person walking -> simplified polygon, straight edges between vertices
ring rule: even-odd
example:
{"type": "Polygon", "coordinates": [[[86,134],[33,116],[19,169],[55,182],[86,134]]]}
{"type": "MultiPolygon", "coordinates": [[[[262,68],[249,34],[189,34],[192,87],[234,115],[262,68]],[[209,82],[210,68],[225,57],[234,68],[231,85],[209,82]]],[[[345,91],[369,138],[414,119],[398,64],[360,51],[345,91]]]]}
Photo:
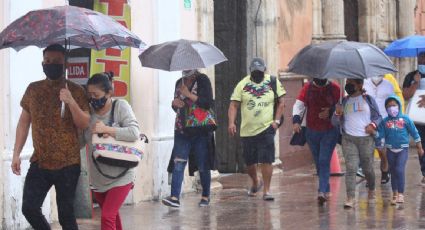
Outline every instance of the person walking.
{"type": "MultiPolygon", "coordinates": [[[[411,72],[406,75],[404,79],[403,86],[403,96],[406,101],[409,101],[414,95],[416,91],[420,86],[420,83],[424,81],[425,75],[425,52],[420,52],[417,58],[417,66],[418,64],[417,70],[411,72]]],[[[425,187],[425,156],[421,156],[419,160],[422,176],[421,185],[425,187]]],[[[416,123],[415,124],[421,138],[423,148],[425,145],[425,125],[416,123]]],[[[422,99],[418,103],[419,107],[425,108],[425,94],[421,96],[422,99]]]]}
{"type": "MultiPolygon", "coordinates": [[[[389,168],[392,176],[391,180],[391,184],[393,192],[393,196],[391,200],[391,204],[394,205],[397,203],[404,203],[405,172],[406,163],[408,158],[409,146],[409,135],[412,136],[416,144],[418,155],[420,157],[424,156],[424,151],[422,147],[420,136],[413,122],[407,116],[402,113],[402,105],[397,96],[390,96],[385,101],[385,105],[388,115],[379,125],[376,135],[379,141],[383,139],[383,142],[387,151],[387,155],[389,164],[389,168]]],[[[381,143],[379,146],[383,147],[381,143]]]]}
{"type": "Polygon", "coordinates": [[[172,173],[171,184],[171,195],[161,200],[164,205],[176,208],[180,207],[180,196],[184,173],[188,160],[190,170],[194,164],[198,171],[199,171],[202,189],[201,199],[198,205],[201,207],[209,206],[210,202],[211,170],[215,168],[214,161],[214,132],[216,125],[211,112],[214,103],[211,83],[207,75],[201,73],[195,69],[193,70],[187,70],[182,72],[182,77],[176,83],[172,107],[176,114],[174,138],[174,145],[169,165],[167,170],[172,173]],[[188,124],[198,123],[201,120],[194,120],[196,117],[203,118],[203,125],[195,127],[189,127],[188,124]],[[191,117],[192,112],[197,113],[191,117]]]}
{"type": "MultiPolygon", "coordinates": [[[[387,80],[382,75],[366,79],[364,82],[364,88],[367,94],[374,98],[378,106],[380,114],[383,118],[387,117],[387,112],[385,106],[385,100],[390,96],[395,94],[394,87],[391,82],[387,80]]],[[[390,178],[388,168],[388,163],[386,155],[385,149],[381,148],[378,148],[377,151],[381,160],[380,164],[381,176],[381,184],[385,184],[389,182],[390,178]]]]}
{"type": "MultiPolygon", "coordinates": [[[[95,150],[93,149],[92,140],[93,134],[99,134],[105,137],[113,137],[115,140],[132,142],[138,139],[140,135],[139,126],[134,113],[131,107],[126,100],[112,98],[113,94],[113,88],[112,84],[113,78],[113,73],[98,73],[93,75],[87,82],[87,90],[89,97],[89,101],[91,108],[90,126],[84,132],[84,137],[87,144],[88,142],[88,154],[93,155],[95,150]],[[112,126],[110,126],[111,117],[113,117],[112,126]]],[[[134,168],[129,169],[124,175],[119,175],[126,169],[122,167],[111,166],[97,161],[93,156],[88,157],[89,172],[91,188],[94,193],[94,196],[101,209],[101,230],[119,230],[123,229],[121,220],[119,210],[128,194],[133,187],[134,177],[134,168]],[[118,174],[120,177],[114,179],[118,174]]]]}
{"type": "Polygon", "coordinates": [[[14,174],[21,175],[21,163],[20,154],[25,143],[31,125],[34,151],[30,159],[31,164],[26,176],[23,191],[22,213],[33,228],[37,230],[51,229],[41,209],[43,203],[51,187],[55,185],[59,222],[63,229],[71,230],[78,229],[74,212],[74,200],[76,188],[80,172],[80,152],[78,132],[88,127],[89,123],[89,105],[83,88],[73,82],[66,80],[64,76],[65,50],[61,45],[55,44],[49,46],[43,50],[43,70],[47,78],[43,80],[31,83],[27,88],[21,101],[22,111],[17,126],[15,143],[11,168],[14,174]],[[61,102],[66,103],[65,116],[61,117],[61,102]]]}
{"type": "Polygon", "coordinates": [[[273,170],[272,164],[275,158],[275,153],[274,136],[281,122],[281,118],[284,108],[284,101],[283,97],[286,93],[282,85],[279,80],[265,73],[266,69],[266,64],[262,58],[257,57],[252,59],[249,69],[250,74],[242,79],[234,89],[228,111],[228,131],[230,136],[234,136],[237,132],[236,123],[237,110],[241,107],[241,115],[240,136],[242,137],[243,155],[247,168],[248,174],[252,181],[252,185],[248,192],[248,196],[256,196],[263,186],[263,199],[267,201],[273,201],[274,198],[270,192],[270,187],[273,170]],[[261,163],[262,180],[258,178],[256,165],[261,163]],[[275,102],[277,98],[277,107],[274,112],[275,102]]]}
{"type": "Polygon", "coordinates": [[[340,89],[339,85],[326,79],[313,78],[312,81],[304,85],[299,94],[293,107],[293,131],[297,133],[301,132],[301,123],[306,112],[306,140],[312,153],[316,168],[317,174],[319,177],[318,196],[317,198],[320,205],[323,205],[328,199],[330,195],[330,187],[329,183],[330,171],[330,163],[333,151],[337,143],[339,135],[339,129],[331,124],[331,118],[336,105],[340,97],[340,89]]]}
{"type": "Polygon", "coordinates": [[[373,135],[377,127],[380,123],[382,119],[379,113],[379,109],[374,99],[370,96],[366,94],[363,88],[363,79],[347,79],[345,89],[348,96],[344,97],[342,101],[342,105],[337,104],[335,112],[332,118],[333,125],[341,125],[342,129],[342,149],[346,164],[346,188],[347,198],[344,204],[344,208],[353,208],[355,203],[356,173],[360,163],[366,178],[368,186],[368,203],[375,203],[375,175],[373,165],[374,158],[373,153],[375,144],[373,135]]]}

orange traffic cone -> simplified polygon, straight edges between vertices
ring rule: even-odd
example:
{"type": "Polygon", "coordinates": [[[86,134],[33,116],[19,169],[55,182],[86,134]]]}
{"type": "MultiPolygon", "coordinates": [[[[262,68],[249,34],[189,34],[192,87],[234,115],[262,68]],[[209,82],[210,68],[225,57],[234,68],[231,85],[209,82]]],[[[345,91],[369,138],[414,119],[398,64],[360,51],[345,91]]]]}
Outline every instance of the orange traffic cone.
{"type": "Polygon", "coordinates": [[[340,163],[336,149],[333,150],[330,166],[330,175],[333,176],[343,176],[345,173],[341,171],[340,163]]]}

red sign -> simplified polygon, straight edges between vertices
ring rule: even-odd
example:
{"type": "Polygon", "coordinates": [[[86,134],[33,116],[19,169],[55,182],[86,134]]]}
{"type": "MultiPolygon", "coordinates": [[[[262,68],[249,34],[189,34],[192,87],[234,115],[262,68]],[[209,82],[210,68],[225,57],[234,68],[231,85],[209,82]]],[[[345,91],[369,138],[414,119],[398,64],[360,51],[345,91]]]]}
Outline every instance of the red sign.
{"type": "Polygon", "coordinates": [[[67,65],[67,74],[68,79],[78,84],[84,85],[86,84],[89,77],[89,58],[85,57],[72,57],[67,60],[68,64],[67,65]]]}
{"type": "Polygon", "coordinates": [[[68,77],[69,79],[82,78],[88,78],[88,63],[69,63],[68,66],[68,77]]]}

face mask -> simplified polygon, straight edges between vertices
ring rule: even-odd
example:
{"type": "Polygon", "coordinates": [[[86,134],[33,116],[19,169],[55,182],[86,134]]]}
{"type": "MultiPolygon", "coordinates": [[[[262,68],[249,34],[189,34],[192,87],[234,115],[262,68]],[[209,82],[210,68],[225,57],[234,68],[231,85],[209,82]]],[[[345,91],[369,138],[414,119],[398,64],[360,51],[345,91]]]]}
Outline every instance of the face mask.
{"type": "Polygon", "coordinates": [[[372,79],[371,79],[374,84],[377,85],[382,82],[383,78],[384,77],[378,76],[374,76],[376,77],[372,77],[372,79]]]}
{"type": "Polygon", "coordinates": [[[421,74],[425,74],[425,65],[418,65],[418,70],[421,74]]]}
{"type": "Polygon", "coordinates": [[[99,99],[91,98],[90,98],[89,102],[93,109],[95,110],[99,110],[103,108],[106,104],[107,100],[106,96],[105,96],[99,99]]]}
{"type": "Polygon", "coordinates": [[[251,80],[258,84],[262,82],[264,78],[264,72],[258,71],[255,71],[251,72],[251,80]]]}
{"type": "Polygon", "coordinates": [[[387,112],[389,116],[393,117],[397,117],[397,116],[399,113],[399,107],[397,106],[391,106],[387,108],[387,112]]]}
{"type": "Polygon", "coordinates": [[[350,83],[347,83],[345,86],[345,90],[349,96],[350,95],[351,95],[355,93],[356,92],[355,85],[350,83]]]}
{"type": "Polygon", "coordinates": [[[63,71],[64,65],[62,64],[43,64],[43,71],[47,77],[48,78],[51,80],[56,80],[62,77],[63,75],[63,71]]]}
{"type": "Polygon", "coordinates": [[[314,78],[313,80],[316,85],[319,86],[325,86],[328,81],[327,79],[322,79],[314,78]]]}

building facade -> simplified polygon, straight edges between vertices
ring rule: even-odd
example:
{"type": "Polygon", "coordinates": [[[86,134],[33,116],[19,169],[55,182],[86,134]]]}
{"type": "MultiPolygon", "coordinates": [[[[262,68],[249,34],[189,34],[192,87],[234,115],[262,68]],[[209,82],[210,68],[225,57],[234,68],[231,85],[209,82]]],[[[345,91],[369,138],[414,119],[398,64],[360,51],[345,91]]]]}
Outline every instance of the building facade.
{"type": "MultiPolygon", "coordinates": [[[[252,0],[248,1],[244,0],[134,0],[130,1],[102,0],[89,0],[95,4],[101,4],[109,9],[121,4],[129,4],[131,14],[131,30],[149,45],[182,38],[211,42],[221,49],[228,58],[228,62],[204,70],[210,78],[215,89],[216,108],[220,127],[216,134],[220,172],[242,172],[244,167],[242,159],[240,142],[239,138],[231,139],[227,136],[227,111],[230,95],[237,82],[247,74],[250,60],[256,56],[261,56],[266,60],[268,72],[274,75],[279,75],[288,91],[286,98],[285,125],[280,128],[277,140],[276,163],[280,164],[281,159],[285,170],[312,163],[308,148],[289,146],[289,139],[292,133],[291,116],[292,104],[303,82],[302,77],[286,73],[287,64],[298,51],[308,44],[332,40],[349,40],[374,43],[382,48],[395,39],[417,33],[423,34],[423,24],[424,0],[252,0]]],[[[130,56],[129,100],[141,125],[142,132],[150,138],[150,142],[146,147],[146,153],[141,165],[137,170],[135,187],[126,202],[137,203],[144,200],[158,199],[169,194],[168,176],[166,169],[173,145],[174,123],[174,113],[171,108],[175,81],[181,76],[180,72],[168,72],[142,68],[138,59],[139,50],[131,48],[130,56]]],[[[44,78],[41,66],[42,57],[41,48],[29,47],[17,52],[11,49],[0,50],[0,109],[0,211],[3,229],[23,229],[29,226],[21,214],[22,190],[29,159],[33,150],[30,136],[22,153],[23,176],[14,176],[10,169],[16,127],[21,110],[19,103],[24,91],[29,83],[44,78]]],[[[71,3],[74,1],[56,0],[0,0],[0,29],[4,28],[14,20],[31,10],[71,3]]],[[[51,191],[44,204],[43,211],[50,221],[57,220],[54,191],[51,191]]],[[[415,67],[415,59],[392,59],[399,68],[398,79],[401,83],[404,75],[415,67]]],[[[185,191],[194,191],[196,183],[193,178],[185,177],[185,191]]]]}

